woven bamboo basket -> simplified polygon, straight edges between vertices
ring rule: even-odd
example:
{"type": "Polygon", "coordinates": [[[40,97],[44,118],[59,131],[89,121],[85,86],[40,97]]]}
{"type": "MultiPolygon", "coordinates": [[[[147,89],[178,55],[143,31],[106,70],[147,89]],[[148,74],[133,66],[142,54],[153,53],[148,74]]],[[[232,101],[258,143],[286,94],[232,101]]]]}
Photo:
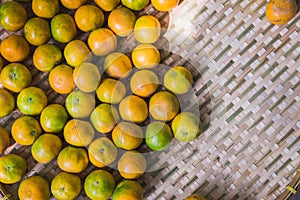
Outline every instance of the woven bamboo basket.
{"type": "MultiPolygon", "coordinates": [[[[152,164],[148,166],[150,170],[137,180],[144,186],[144,199],[183,199],[193,193],[201,193],[209,199],[288,199],[295,193],[299,184],[300,148],[300,18],[299,12],[288,24],[280,26],[273,25],[268,22],[265,15],[266,1],[234,0],[205,0],[201,1],[185,0],[170,13],[159,12],[150,6],[136,15],[150,14],[156,16],[165,28],[164,35],[156,44],[162,51],[162,64],[169,66],[180,64],[185,65],[192,71],[195,81],[192,98],[188,97],[181,99],[191,109],[198,109],[204,125],[204,130],[197,140],[187,144],[176,143],[168,150],[151,157],[152,164]]],[[[44,177],[50,183],[54,176],[60,172],[55,160],[45,166],[36,162],[30,154],[30,147],[21,146],[12,142],[11,146],[3,154],[13,153],[21,155],[27,161],[27,177],[38,174],[44,177]]],[[[48,74],[39,72],[34,67],[30,58],[23,62],[29,67],[34,78],[32,84],[41,88],[47,93],[49,103],[64,104],[65,96],[56,94],[49,86],[47,79],[48,74]]],[[[0,198],[9,199],[17,199],[18,183],[11,185],[0,185],[0,198]]],[[[22,114],[16,109],[9,115],[0,119],[0,125],[9,130],[14,120],[22,114]]],[[[136,44],[133,35],[119,42],[119,49],[129,53],[136,44]]],[[[107,168],[114,176],[117,182],[122,179],[116,170],[107,168]]],[[[80,175],[82,179],[95,168],[91,165],[80,175]]],[[[0,36],[1,40],[11,34],[0,28],[0,36]]],[[[81,33],[76,37],[86,41],[88,34],[81,33]]],[[[88,199],[83,191],[77,199],[88,199]]],[[[29,3],[22,3],[30,13],[29,3]]],[[[75,13],[62,9],[61,12],[75,13]]],[[[15,34],[22,34],[21,30],[15,34]]],[[[146,148],[141,146],[142,152],[146,148]]]]}

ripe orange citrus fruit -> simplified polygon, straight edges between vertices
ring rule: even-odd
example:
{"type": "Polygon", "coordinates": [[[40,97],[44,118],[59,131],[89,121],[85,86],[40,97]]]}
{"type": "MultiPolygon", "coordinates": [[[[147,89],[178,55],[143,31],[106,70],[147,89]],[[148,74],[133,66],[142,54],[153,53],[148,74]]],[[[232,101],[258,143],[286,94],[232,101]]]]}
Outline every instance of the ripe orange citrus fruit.
{"type": "Polygon", "coordinates": [[[119,6],[120,1],[121,0],[94,0],[94,1],[102,10],[107,11],[112,11],[118,4],[119,6]]]}
{"type": "Polygon", "coordinates": [[[126,88],[124,84],[120,81],[113,79],[109,78],[105,78],[100,84],[96,91],[97,96],[99,100],[105,103],[115,104],[119,103],[126,93],[126,88]]]}
{"type": "Polygon", "coordinates": [[[122,100],[121,101],[119,105],[119,112],[121,117],[125,120],[137,123],[141,123],[145,121],[147,119],[148,115],[148,108],[147,104],[144,99],[134,95],[131,95],[126,97],[122,100]]]}
{"type": "Polygon", "coordinates": [[[159,85],[159,79],[157,75],[152,71],[148,70],[142,70],[135,72],[131,78],[130,83],[130,87],[132,92],[136,95],[143,97],[147,97],[154,93],[157,89],[159,85]]]}
{"type": "Polygon", "coordinates": [[[45,72],[49,71],[56,65],[60,62],[62,58],[62,54],[61,51],[56,45],[47,43],[39,46],[35,49],[33,56],[33,63],[36,68],[41,71],[45,72]]]}
{"type": "Polygon", "coordinates": [[[41,126],[45,132],[53,133],[57,133],[63,130],[65,123],[67,122],[68,116],[66,109],[61,105],[59,104],[51,104],[46,107],[43,110],[40,116],[40,122],[41,126]]]}
{"type": "Polygon", "coordinates": [[[51,31],[53,38],[57,41],[62,43],[66,43],[72,40],[77,34],[77,30],[75,22],[72,16],[71,15],[62,13],[55,16],[51,19],[51,31]]]}
{"type": "Polygon", "coordinates": [[[73,71],[72,67],[69,66],[65,64],[61,64],[53,68],[50,72],[48,78],[49,84],[52,89],[56,92],[60,94],[67,94],[71,92],[74,88],[73,71]]]}
{"type": "Polygon", "coordinates": [[[13,1],[7,1],[2,4],[0,8],[0,16],[1,16],[0,20],[0,24],[5,30],[12,31],[17,31],[23,27],[27,19],[27,13],[25,9],[20,3],[13,1]]]}
{"type": "Polygon", "coordinates": [[[124,7],[120,7],[115,9],[109,14],[108,19],[108,27],[117,35],[121,37],[124,37],[129,35],[133,30],[136,19],[135,14],[130,10],[124,7]]]}
{"type": "Polygon", "coordinates": [[[79,173],[85,170],[89,162],[87,153],[85,149],[83,148],[71,146],[67,146],[61,150],[58,155],[57,161],[59,168],[66,172],[75,173],[79,173]]]}
{"type": "Polygon", "coordinates": [[[78,175],[65,172],[61,172],[53,178],[51,182],[51,191],[54,197],[57,199],[63,200],[76,199],[76,197],[80,194],[81,188],[81,180],[79,176],[78,175]]]}
{"type": "Polygon", "coordinates": [[[193,194],[189,196],[184,199],[185,200],[207,200],[203,195],[197,194],[193,194]]]}
{"type": "Polygon", "coordinates": [[[100,10],[97,6],[91,5],[83,5],[77,9],[74,15],[75,22],[77,26],[81,31],[86,32],[92,31],[96,29],[101,27],[104,23],[104,15],[101,9],[100,10]]]}
{"type": "Polygon", "coordinates": [[[74,90],[68,95],[66,99],[65,106],[69,114],[74,118],[84,118],[88,117],[95,107],[96,103],[94,95],[91,93],[85,93],[79,90],[74,90]]]}
{"type": "Polygon", "coordinates": [[[0,80],[3,86],[7,89],[13,92],[18,93],[24,88],[30,85],[32,77],[32,76],[29,70],[25,65],[18,63],[10,63],[3,68],[0,74],[0,80]]]}
{"type": "Polygon", "coordinates": [[[137,148],[142,144],[143,140],[143,131],[141,127],[133,123],[127,122],[121,122],[117,124],[117,126],[113,129],[112,134],[112,138],[114,142],[117,147],[122,148],[126,150],[132,150],[137,148]]]}
{"type": "Polygon", "coordinates": [[[18,143],[22,145],[32,145],[42,132],[42,130],[41,128],[38,120],[30,116],[26,116],[26,115],[20,117],[13,122],[11,129],[11,133],[14,140],[18,143]]]}
{"type": "Polygon", "coordinates": [[[83,147],[87,146],[91,143],[94,138],[95,132],[90,122],[77,119],[70,119],[66,124],[63,132],[65,141],[70,144],[74,146],[83,147]]]}
{"type": "Polygon", "coordinates": [[[143,189],[141,185],[136,181],[132,180],[123,180],[117,185],[114,191],[112,199],[115,200],[142,200],[143,198],[143,189]]]}
{"type": "Polygon", "coordinates": [[[152,43],[156,42],[159,38],[161,33],[161,26],[159,21],[156,17],[149,15],[145,15],[141,17],[137,19],[137,20],[134,27],[134,35],[137,41],[141,43],[152,43]]]}
{"type": "Polygon", "coordinates": [[[10,144],[10,136],[7,130],[0,126],[0,154],[2,154],[10,144]]]}
{"type": "Polygon", "coordinates": [[[8,91],[6,89],[0,88],[0,117],[2,117],[6,116],[13,111],[13,110],[15,106],[15,99],[13,95],[8,91]]]}
{"type": "Polygon", "coordinates": [[[159,64],[160,60],[160,53],[156,47],[154,45],[150,44],[140,44],[133,50],[132,55],[132,61],[136,68],[142,69],[147,68],[152,68],[156,67],[159,64]]]}
{"type": "Polygon", "coordinates": [[[149,4],[149,0],[123,0],[121,1],[123,5],[131,9],[132,10],[139,11],[143,9],[149,4]]]}
{"type": "Polygon", "coordinates": [[[24,27],[24,36],[27,41],[31,44],[37,46],[38,46],[47,42],[51,37],[50,26],[47,20],[38,17],[34,17],[34,18],[29,19],[26,23],[24,27]]]}
{"type": "Polygon", "coordinates": [[[117,109],[112,105],[105,103],[103,103],[99,105],[91,112],[90,118],[91,122],[96,130],[101,133],[108,133],[113,129],[120,119],[117,109]]]}
{"type": "Polygon", "coordinates": [[[56,135],[47,133],[40,135],[33,144],[31,148],[31,153],[34,159],[40,163],[46,164],[47,163],[51,162],[58,154],[62,147],[62,142],[60,138],[56,135]]]}
{"type": "Polygon", "coordinates": [[[180,113],[173,119],[172,124],[172,128],[174,135],[176,139],[182,142],[189,142],[196,139],[200,133],[202,124],[199,117],[193,113],[189,112],[183,112],[181,113],[180,113]]]}
{"type": "Polygon", "coordinates": [[[59,1],[57,0],[32,0],[32,10],[36,16],[37,15],[38,17],[47,18],[51,18],[55,16],[58,13],[59,9],[59,1]]]}
{"type": "Polygon", "coordinates": [[[92,164],[97,167],[103,167],[108,166],[116,160],[118,152],[117,148],[110,139],[109,139],[105,137],[101,137],[96,139],[89,145],[88,152],[89,159],[92,164]]]}
{"type": "Polygon", "coordinates": [[[16,183],[22,179],[25,174],[26,170],[26,163],[24,159],[20,156],[15,154],[8,154],[0,157],[0,182],[4,184],[12,184],[16,183]]]}
{"type": "Polygon", "coordinates": [[[180,0],[151,0],[151,2],[153,6],[156,10],[163,11],[169,11],[176,7],[178,5],[179,1],[180,0]]]}
{"type": "Polygon", "coordinates": [[[150,98],[149,105],[149,111],[151,115],[155,120],[164,121],[171,121],[176,115],[179,111],[180,107],[178,100],[175,95],[167,91],[160,91],[156,93],[150,98]]]}
{"type": "Polygon", "coordinates": [[[74,81],[76,85],[81,91],[86,92],[93,92],[97,89],[99,85],[101,80],[101,76],[100,72],[98,68],[95,64],[87,62],[84,62],[82,63],[74,69],[73,76],[74,81]]]}
{"type": "Polygon", "coordinates": [[[136,179],[142,175],[143,175],[147,167],[146,159],[144,158],[143,154],[137,151],[136,151],[130,150],[132,151],[128,151],[123,154],[118,163],[118,169],[121,176],[126,179],[136,179]]]}
{"type": "Polygon", "coordinates": [[[64,56],[67,62],[70,66],[76,67],[83,63],[83,62],[87,62],[91,61],[92,57],[92,55],[89,49],[85,43],[81,40],[73,40],[66,45],[64,49],[64,56]]]}
{"type": "Polygon", "coordinates": [[[110,29],[104,28],[98,28],[100,29],[93,30],[90,34],[88,38],[88,45],[92,51],[96,56],[103,56],[108,54],[115,50],[117,46],[117,39],[115,35],[110,29]]]}
{"type": "Polygon", "coordinates": [[[113,193],[115,186],[115,181],[112,175],[108,172],[104,170],[93,170],[85,179],[84,184],[84,188],[85,192],[90,199],[98,199],[100,200],[109,199],[113,193]]]}
{"type": "Polygon", "coordinates": [[[1,43],[1,47],[0,51],[4,59],[5,58],[7,61],[12,62],[18,62],[22,61],[29,55],[30,49],[29,45],[25,38],[23,36],[17,35],[9,35],[9,36],[3,39],[1,43]]]}
{"type": "Polygon", "coordinates": [[[153,121],[155,122],[151,122],[147,127],[145,137],[146,138],[145,141],[148,147],[153,150],[158,151],[165,149],[170,143],[173,138],[173,135],[171,129],[168,124],[164,123],[165,122],[153,121]]]}
{"type": "Polygon", "coordinates": [[[175,66],[168,70],[164,76],[164,86],[169,90],[176,94],[184,94],[191,90],[192,89],[193,77],[190,71],[186,68],[182,66],[175,66]]]}
{"type": "Polygon", "coordinates": [[[42,89],[35,87],[32,86],[24,89],[20,92],[17,98],[17,106],[20,111],[24,114],[27,115],[39,115],[46,106],[47,104],[47,97],[45,93],[42,89]]]}
{"type": "Polygon", "coordinates": [[[18,196],[20,200],[38,199],[41,200],[47,200],[51,197],[49,183],[42,177],[37,175],[33,175],[35,176],[32,176],[23,180],[20,184],[18,190],[18,196]]]}
{"type": "Polygon", "coordinates": [[[122,53],[118,52],[113,52],[105,57],[104,64],[103,63],[105,72],[108,76],[118,79],[122,79],[127,77],[130,73],[132,69],[132,64],[130,58],[126,55],[122,53]]]}
{"type": "Polygon", "coordinates": [[[69,9],[76,9],[78,8],[87,2],[87,0],[60,0],[61,4],[65,7],[69,9]]]}

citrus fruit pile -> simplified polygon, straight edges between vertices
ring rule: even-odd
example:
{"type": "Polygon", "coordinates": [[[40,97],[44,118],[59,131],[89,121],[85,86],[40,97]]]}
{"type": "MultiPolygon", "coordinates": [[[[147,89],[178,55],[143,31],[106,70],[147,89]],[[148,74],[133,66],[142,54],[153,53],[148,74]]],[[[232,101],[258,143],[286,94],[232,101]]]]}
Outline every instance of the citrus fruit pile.
{"type": "MultiPolygon", "coordinates": [[[[25,9],[23,4],[16,1],[7,1],[0,6],[0,25],[10,34],[1,41],[1,54],[4,59],[0,58],[0,80],[2,87],[0,91],[0,118],[5,117],[17,108],[21,115],[12,124],[10,132],[0,126],[0,183],[7,184],[19,183],[18,192],[19,199],[48,199],[52,195],[58,199],[75,199],[83,190],[90,199],[131,199],[143,199],[143,190],[137,179],[147,171],[147,160],[139,149],[143,143],[152,151],[161,151],[169,147],[174,138],[182,142],[189,142],[197,138],[201,131],[201,122],[199,116],[182,108],[178,97],[192,91],[193,75],[185,66],[170,66],[162,75],[161,55],[155,44],[161,36],[161,24],[155,16],[149,15],[138,16],[136,11],[140,11],[150,4],[149,0],[96,0],[92,1],[82,0],[33,0],[26,3],[31,5],[32,17],[25,9]],[[21,156],[11,153],[3,153],[10,144],[11,138],[20,145],[31,147],[31,155],[38,163],[45,164],[56,161],[61,171],[48,183],[40,174],[24,178],[27,169],[26,162],[21,156]],[[63,96],[66,101],[59,103],[50,102],[46,92],[32,83],[33,75],[24,61],[28,58],[32,59],[33,66],[41,73],[46,74],[49,85],[54,92],[63,96]],[[132,35],[139,44],[130,52],[118,52],[119,41],[132,35]],[[115,166],[123,180],[117,184],[111,172],[103,167],[115,166]],[[85,171],[90,164],[96,168],[84,177],[83,188],[79,174],[85,171]],[[80,34],[88,34],[87,39],[77,39],[80,34]],[[61,14],[60,9],[67,11],[61,14]]],[[[151,4],[156,10],[164,12],[172,9],[180,2],[177,0],[152,0],[151,4]]]]}

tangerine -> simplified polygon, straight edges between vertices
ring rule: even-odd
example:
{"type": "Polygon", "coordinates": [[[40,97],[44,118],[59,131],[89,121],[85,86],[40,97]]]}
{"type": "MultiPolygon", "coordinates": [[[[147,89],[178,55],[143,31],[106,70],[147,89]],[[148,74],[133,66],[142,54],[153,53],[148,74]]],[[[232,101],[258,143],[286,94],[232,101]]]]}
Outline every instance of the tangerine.
{"type": "Polygon", "coordinates": [[[50,72],[48,78],[49,84],[52,89],[56,92],[60,94],[69,94],[73,89],[74,88],[73,71],[72,67],[69,66],[65,64],[61,64],[53,68],[50,72]]]}
{"type": "Polygon", "coordinates": [[[77,30],[75,22],[72,16],[71,15],[62,13],[55,16],[51,19],[51,31],[53,38],[57,41],[62,43],[66,43],[72,40],[77,34],[77,30]]]}
{"type": "Polygon", "coordinates": [[[56,135],[47,133],[40,135],[33,144],[31,148],[31,153],[34,159],[40,163],[45,164],[51,162],[58,154],[62,147],[62,142],[60,138],[56,135]]]}
{"type": "Polygon", "coordinates": [[[151,15],[144,15],[137,19],[137,20],[134,27],[134,35],[137,41],[141,43],[152,43],[156,42],[159,38],[161,33],[161,25],[158,19],[155,17],[151,15]]]}
{"type": "Polygon", "coordinates": [[[106,138],[107,137],[102,137],[96,139],[89,145],[88,152],[89,159],[92,164],[97,167],[103,167],[108,166],[114,162],[116,160],[118,152],[117,148],[110,139],[106,138]]]}
{"type": "Polygon", "coordinates": [[[110,29],[104,28],[99,28],[97,29],[92,31],[89,36],[88,39],[88,45],[92,51],[96,56],[103,56],[108,54],[115,50],[117,46],[117,39],[115,35],[110,29]]]}
{"type": "Polygon", "coordinates": [[[179,1],[180,0],[151,0],[151,2],[154,8],[159,11],[169,11],[176,7],[178,5],[179,1]]]}
{"type": "Polygon", "coordinates": [[[154,45],[150,44],[140,44],[133,50],[132,55],[132,61],[136,68],[140,69],[149,68],[153,68],[157,66],[159,64],[160,60],[160,53],[156,47],[154,45]]]}
{"type": "Polygon", "coordinates": [[[130,87],[132,92],[136,95],[143,97],[147,97],[154,93],[157,89],[159,85],[159,79],[157,75],[152,71],[148,70],[142,70],[135,72],[131,78],[130,83],[130,87]]]}
{"type": "Polygon", "coordinates": [[[29,43],[33,45],[38,46],[47,42],[51,37],[50,25],[49,24],[47,20],[38,17],[34,17],[34,18],[29,19],[26,23],[24,27],[24,36],[29,43]]]}
{"type": "Polygon", "coordinates": [[[130,73],[132,69],[132,64],[130,58],[126,55],[122,53],[118,52],[113,52],[106,56],[104,62],[104,67],[105,73],[109,76],[113,78],[119,79],[123,79],[129,76],[130,73]]]}
{"type": "Polygon", "coordinates": [[[87,62],[84,62],[82,63],[74,69],[73,76],[74,81],[76,85],[81,91],[86,92],[94,92],[97,88],[99,85],[101,80],[101,76],[100,72],[98,68],[95,64],[87,62]]]}
{"type": "Polygon", "coordinates": [[[123,7],[118,7],[120,8],[116,8],[109,14],[108,19],[108,27],[117,35],[121,37],[125,37],[129,35],[133,30],[136,19],[135,15],[132,11],[127,8],[123,7]]]}
{"type": "Polygon", "coordinates": [[[104,23],[104,15],[101,9],[100,10],[97,6],[91,5],[83,5],[77,9],[74,15],[74,18],[77,26],[81,31],[86,32],[92,31],[96,29],[101,27],[104,23]]]}
{"type": "Polygon", "coordinates": [[[19,62],[24,60],[28,56],[30,52],[30,48],[28,43],[24,37],[19,35],[9,35],[9,36],[3,39],[1,43],[1,47],[0,51],[4,59],[5,58],[7,61],[12,62],[19,62]]]}
{"type": "Polygon", "coordinates": [[[117,124],[117,126],[113,129],[112,134],[112,138],[114,142],[117,147],[122,148],[126,150],[132,150],[137,148],[142,144],[143,140],[143,131],[141,127],[133,123],[127,122],[124,121],[117,124]]]}
{"type": "Polygon", "coordinates": [[[18,63],[10,63],[3,68],[0,74],[0,80],[3,86],[7,89],[13,92],[18,93],[23,89],[31,84],[32,76],[29,70],[25,65],[18,63]]]}
{"type": "Polygon", "coordinates": [[[61,105],[59,104],[51,104],[46,107],[45,107],[41,113],[40,118],[40,122],[41,126],[45,132],[53,133],[57,133],[63,130],[64,127],[66,122],[67,122],[68,116],[66,109],[61,105]]]}
{"type": "Polygon", "coordinates": [[[25,9],[20,3],[13,1],[7,1],[2,4],[0,8],[0,25],[6,30],[15,32],[16,31],[17,31],[23,27],[27,19],[27,13],[25,9]]]}
{"type": "Polygon", "coordinates": [[[32,0],[32,10],[36,16],[43,18],[51,18],[55,16],[58,13],[59,9],[59,1],[57,0],[32,0]]]}
{"type": "Polygon", "coordinates": [[[77,199],[75,198],[80,194],[81,188],[81,180],[79,176],[77,175],[65,172],[60,172],[59,174],[55,176],[51,183],[51,191],[53,195],[56,199],[63,200],[77,199]]]}
{"type": "Polygon", "coordinates": [[[56,65],[60,62],[62,58],[62,54],[61,51],[56,45],[47,43],[42,45],[41,45],[36,48],[33,54],[33,63],[35,67],[39,70],[43,72],[47,72],[49,71],[56,65]]]}
{"type": "Polygon", "coordinates": [[[148,108],[147,104],[144,99],[135,95],[130,95],[121,100],[120,104],[119,105],[119,112],[122,119],[133,122],[137,123],[141,123],[145,121],[147,119],[148,115],[148,108]]]}
{"type": "Polygon", "coordinates": [[[115,200],[142,200],[143,198],[143,189],[141,185],[136,181],[132,180],[123,180],[117,185],[114,191],[112,199],[115,200]]]}
{"type": "Polygon", "coordinates": [[[89,161],[87,153],[85,149],[83,148],[71,146],[67,146],[61,150],[58,155],[57,161],[59,168],[66,172],[73,173],[79,173],[85,170],[87,166],[89,161]]]}
{"type": "Polygon", "coordinates": [[[17,98],[17,106],[18,108],[23,114],[28,115],[39,115],[46,106],[47,104],[47,97],[44,91],[41,89],[40,88],[31,86],[24,89],[20,92],[17,98]]]}
{"type": "Polygon", "coordinates": [[[92,55],[89,49],[85,43],[81,40],[73,40],[66,45],[64,49],[64,56],[68,64],[73,67],[77,67],[78,66],[84,62],[90,62],[92,59],[92,55]]]}
{"type": "Polygon", "coordinates": [[[91,143],[94,138],[95,132],[90,122],[77,119],[70,119],[66,124],[63,132],[65,141],[70,144],[74,146],[83,147],[87,146],[91,143]]]}
{"type": "Polygon", "coordinates": [[[98,132],[105,133],[109,133],[115,126],[118,122],[120,118],[117,109],[112,105],[104,103],[103,103],[99,105],[92,111],[92,112],[90,116],[91,123],[92,123],[94,127],[98,132]]]}
{"type": "Polygon", "coordinates": [[[144,174],[145,170],[146,170],[147,166],[146,160],[142,153],[139,153],[141,152],[130,150],[132,151],[127,151],[123,154],[118,163],[118,169],[121,176],[126,179],[135,179],[139,177],[144,174]]]}
{"type": "Polygon", "coordinates": [[[89,116],[95,107],[96,103],[94,95],[91,93],[85,93],[79,90],[75,90],[70,93],[69,93],[67,97],[66,96],[65,106],[69,114],[74,118],[85,118],[89,116]]]}
{"type": "Polygon", "coordinates": [[[48,183],[43,177],[36,175],[34,175],[23,180],[20,184],[18,190],[18,196],[20,200],[38,199],[41,200],[47,200],[49,199],[51,195],[50,192],[50,188],[48,183]]]}
{"type": "Polygon", "coordinates": [[[14,140],[18,143],[22,145],[32,145],[37,138],[39,137],[42,132],[42,130],[38,120],[30,116],[21,116],[13,122],[11,129],[11,133],[14,140]]]}
{"type": "Polygon", "coordinates": [[[120,81],[110,78],[105,78],[100,84],[96,91],[97,96],[99,100],[105,103],[116,104],[120,102],[126,94],[126,88],[124,84],[120,81]]]}
{"type": "Polygon", "coordinates": [[[160,91],[156,93],[150,98],[149,105],[149,111],[151,115],[155,120],[166,121],[170,121],[176,116],[179,111],[180,107],[179,102],[175,95],[167,91],[160,91]]]}
{"type": "Polygon", "coordinates": [[[120,1],[121,0],[94,0],[95,3],[103,10],[109,12],[107,11],[112,11],[113,9],[119,5],[120,1]]]}

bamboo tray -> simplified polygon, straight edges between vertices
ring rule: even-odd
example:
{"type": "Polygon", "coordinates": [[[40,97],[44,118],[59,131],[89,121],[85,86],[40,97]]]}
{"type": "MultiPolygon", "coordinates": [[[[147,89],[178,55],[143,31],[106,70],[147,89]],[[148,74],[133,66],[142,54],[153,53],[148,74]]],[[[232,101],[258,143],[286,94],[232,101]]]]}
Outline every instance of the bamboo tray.
{"type": "MultiPolygon", "coordinates": [[[[186,64],[190,66],[197,80],[194,89],[201,117],[205,125],[205,131],[197,140],[187,144],[175,144],[173,149],[168,152],[159,154],[155,160],[159,164],[164,164],[162,169],[148,172],[138,180],[144,188],[145,199],[182,199],[192,193],[201,193],[209,199],[287,199],[292,193],[291,187],[296,189],[299,179],[296,171],[300,165],[300,47],[300,12],[286,25],[278,26],[270,24],[265,17],[265,9],[266,1],[234,0],[206,0],[200,1],[184,0],[176,9],[169,13],[162,13],[155,11],[150,4],[144,12],[157,16],[160,20],[164,27],[168,27],[163,39],[158,42],[159,47],[167,51],[163,56],[164,65],[186,64]]],[[[37,164],[30,155],[30,148],[13,144],[5,153],[13,152],[21,155],[27,159],[28,169],[28,176],[37,173],[43,176],[49,181],[60,171],[55,162],[45,165],[37,164]]],[[[63,103],[65,97],[58,95],[52,91],[47,82],[47,73],[40,73],[32,65],[30,59],[24,62],[29,66],[34,77],[33,84],[43,88],[46,92],[50,102],[63,103]]],[[[0,125],[9,130],[12,122],[21,114],[16,110],[7,117],[0,119],[0,125]]],[[[17,184],[8,186],[4,185],[1,189],[12,195],[9,199],[16,199],[17,184]]],[[[131,48],[135,45],[133,37],[129,37],[120,47],[125,50],[131,48]]],[[[0,28],[0,39],[5,38],[9,33],[0,28]]],[[[110,169],[117,181],[121,178],[116,171],[110,169]]],[[[88,36],[83,34],[79,38],[85,40],[88,36]]],[[[83,192],[79,199],[87,199],[83,192]]],[[[94,167],[89,166],[86,173],[94,167]]],[[[79,175],[84,178],[86,174],[79,175]]]]}

